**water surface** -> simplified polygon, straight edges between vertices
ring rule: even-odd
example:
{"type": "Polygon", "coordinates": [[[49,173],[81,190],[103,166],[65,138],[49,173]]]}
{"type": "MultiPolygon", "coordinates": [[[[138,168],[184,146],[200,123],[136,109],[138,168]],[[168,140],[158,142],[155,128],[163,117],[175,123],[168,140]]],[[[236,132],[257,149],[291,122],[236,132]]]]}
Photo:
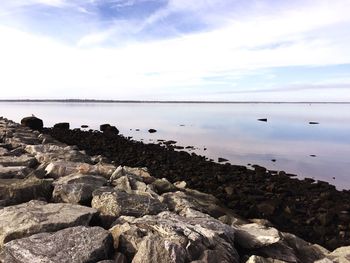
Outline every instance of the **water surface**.
{"type": "Polygon", "coordinates": [[[131,136],[136,140],[143,140],[148,143],[154,142],[158,139],[175,140],[182,146],[196,146],[195,152],[217,160],[218,156],[228,159],[230,163],[243,165],[258,164],[274,170],[297,174],[300,178],[309,177],[330,182],[340,189],[350,189],[350,104],[201,104],[179,104],[139,103],[62,103],[0,102],[0,115],[19,122],[21,118],[32,114],[44,120],[44,125],[48,127],[58,122],[70,122],[72,128],[78,128],[83,124],[88,125],[92,129],[97,129],[101,123],[109,123],[116,126],[124,136],[131,136]],[[147,132],[151,128],[157,129],[157,133],[151,134],[147,132]],[[256,121],[260,118],[268,118],[267,122],[256,121]],[[316,125],[309,125],[310,121],[320,122],[316,125]]]}

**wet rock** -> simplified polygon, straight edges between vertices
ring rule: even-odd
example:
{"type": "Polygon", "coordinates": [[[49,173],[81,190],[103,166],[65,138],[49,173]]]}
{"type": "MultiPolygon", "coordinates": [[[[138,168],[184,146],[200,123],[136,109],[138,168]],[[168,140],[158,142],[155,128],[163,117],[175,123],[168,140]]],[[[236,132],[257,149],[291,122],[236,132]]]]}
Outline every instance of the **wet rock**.
{"type": "Polygon", "coordinates": [[[68,228],[52,233],[40,233],[24,238],[11,241],[4,246],[4,262],[21,262],[25,263],[30,262],[55,262],[60,263],[65,262],[69,263],[94,262],[109,258],[113,251],[112,238],[109,232],[100,227],[90,227],[79,226],[68,228]]]}
{"type": "Polygon", "coordinates": [[[149,129],[148,132],[150,133],[154,133],[158,131],[155,129],[149,129]]]}
{"type": "Polygon", "coordinates": [[[163,211],[167,210],[166,205],[161,203],[158,199],[150,196],[133,193],[129,193],[120,190],[107,187],[101,187],[93,192],[92,207],[98,210],[103,221],[108,225],[109,221],[123,215],[129,216],[140,217],[144,215],[152,215],[157,214],[163,211]]]}
{"type": "Polygon", "coordinates": [[[0,156],[0,165],[5,166],[24,166],[32,168],[36,166],[38,163],[36,159],[32,156],[26,155],[22,155],[20,156],[0,156]]]}
{"type": "Polygon", "coordinates": [[[63,123],[56,123],[53,127],[53,128],[60,129],[67,129],[67,131],[70,127],[70,124],[66,122],[61,122],[63,123]]]}
{"type": "Polygon", "coordinates": [[[32,116],[30,117],[26,117],[21,120],[21,124],[24,126],[31,128],[29,129],[38,130],[42,130],[43,128],[43,121],[36,117],[32,116]]]}
{"type": "Polygon", "coordinates": [[[49,200],[51,196],[52,190],[52,180],[44,180],[32,177],[25,179],[0,179],[0,206],[5,206],[27,202],[33,199],[42,199],[49,200]]]}
{"type": "Polygon", "coordinates": [[[210,257],[215,258],[217,262],[239,262],[238,254],[233,246],[234,234],[234,230],[228,226],[204,214],[200,213],[195,218],[185,218],[170,212],[163,212],[155,216],[145,216],[141,218],[126,217],[122,217],[118,219],[115,226],[110,229],[118,249],[124,253],[130,261],[137,262],[191,262],[197,260],[205,260],[210,252],[210,257]]]}
{"type": "Polygon", "coordinates": [[[81,174],[73,174],[60,178],[53,183],[54,187],[54,191],[53,192],[52,197],[55,202],[62,202],[76,204],[81,204],[88,205],[91,203],[93,191],[102,186],[107,185],[107,179],[100,176],[81,174]]]}
{"type": "Polygon", "coordinates": [[[6,243],[12,240],[29,236],[36,233],[56,231],[64,228],[81,225],[88,225],[93,215],[96,215],[96,210],[92,208],[77,205],[67,204],[56,204],[33,200],[29,202],[18,205],[6,207],[0,210],[0,248],[6,243]]]}

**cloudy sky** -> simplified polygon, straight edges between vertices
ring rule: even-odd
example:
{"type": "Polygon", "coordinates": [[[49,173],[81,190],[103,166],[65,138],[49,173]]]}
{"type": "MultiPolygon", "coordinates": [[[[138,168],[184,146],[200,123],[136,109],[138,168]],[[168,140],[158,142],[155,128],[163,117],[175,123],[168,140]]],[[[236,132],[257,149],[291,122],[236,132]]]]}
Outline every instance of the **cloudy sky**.
{"type": "Polygon", "coordinates": [[[102,99],[180,100],[269,101],[350,101],[350,0],[298,0],[290,1],[268,0],[0,0],[0,76],[1,98],[79,98],[102,99]]]}

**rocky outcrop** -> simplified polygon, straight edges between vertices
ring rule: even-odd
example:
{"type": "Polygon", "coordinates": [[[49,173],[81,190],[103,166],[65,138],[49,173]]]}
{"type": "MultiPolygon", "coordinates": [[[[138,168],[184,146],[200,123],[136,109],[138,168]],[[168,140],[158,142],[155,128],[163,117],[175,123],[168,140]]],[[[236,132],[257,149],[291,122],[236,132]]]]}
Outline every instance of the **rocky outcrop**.
{"type": "Polygon", "coordinates": [[[56,231],[65,228],[75,226],[84,225],[84,226],[88,225],[92,217],[96,214],[96,210],[92,208],[76,205],[59,203],[59,204],[48,203],[41,201],[31,201],[29,202],[0,209],[0,248],[6,243],[12,240],[32,235],[38,233],[56,231]]]}
{"type": "Polygon", "coordinates": [[[43,128],[43,121],[36,117],[32,116],[30,117],[26,117],[21,120],[21,124],[24,126],[28,127],[34,130],[42,130],[43,128]]]}
{"type": "Polygon", "coordinates": [[[70,263],[93,262],[110,258],[113,252],[112,238],[109,232],[99,227],[89,227],[80,226],[76,227],[68,228],[52,233],[39,233],[26,238],[18,239],[5,244],[3,254],[4,262],[17,262],[21,263],[34,262],[70,263]]]}
{"type": "Polygon", "coordinates": [[[239,257],[233,245],[234,237],[234,230],[230,227],[204,214],[197,214],[197,217],[191,218],[182,217],[171,212],[163,212],[154,216],[145,216],[141,218],[125,217],[120,217],[117,221],[114,227],[110,229],[114,239],[115,248],[119,250],[135,262],[192,262],[198,260],[198,262],[214,262],[206,260],[209,257],[216,260],[216,262],[239,262],[239,257]]]}

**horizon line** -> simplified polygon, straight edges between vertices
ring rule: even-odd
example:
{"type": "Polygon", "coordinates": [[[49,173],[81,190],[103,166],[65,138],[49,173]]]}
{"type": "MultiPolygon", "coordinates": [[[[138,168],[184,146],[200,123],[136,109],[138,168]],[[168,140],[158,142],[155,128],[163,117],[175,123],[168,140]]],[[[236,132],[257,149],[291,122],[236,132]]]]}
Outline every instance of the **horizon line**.
{"type": "Polygon", "coordinates": [[[289,101],[207,101],[185,100],[118,100],[96,99],[0,99],[0,102],[48,102],[71,103],[69,102],[80,103],[177,103],[200,104],[250,104],[248,103],[255,104],[314,104],[350,104],[350,101],[289,101]]]}

